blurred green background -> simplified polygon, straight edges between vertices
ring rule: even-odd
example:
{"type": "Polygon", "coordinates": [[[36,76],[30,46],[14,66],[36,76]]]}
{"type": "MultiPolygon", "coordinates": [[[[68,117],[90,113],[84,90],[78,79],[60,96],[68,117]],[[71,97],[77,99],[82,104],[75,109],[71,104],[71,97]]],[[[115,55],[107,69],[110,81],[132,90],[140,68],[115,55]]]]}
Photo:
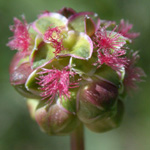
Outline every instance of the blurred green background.
{"type": "Polygon", "coordinates": [[[139,64],[145,71],[147,75],[145,82],[139,83],[140,89],[125,101],[125,107],[126,109],[123,121],[120,128],[101,134],[94,133],[85,128],[85,144],[86,150],[150,150],[150,76],[149,78],[150,70],[150,44],[149,40],[150,34],[150,0],[74,0],[54,0],[56,1],[48,0],[0,0],[0,150],[69,150],[69,136],[65,136],[59,137],[46,135],[40,131],[37,125],[30,117],[27,108],[25,99],[17,93],[9,83],[9,75],[8,70],[10,61],[15,52],[10,50],[6,45],[8,41],[8,37],[12,36],[12,34],[9,30],[9,25],[13,24],[13,17],[19,17],[23,14],[25,14],[27,21],[31,22],[36,19],[37,15],[41,13],[44,10],[55,11],[63,7],[71,7],[78,11],[90,11],[97,12],[102,19],[118,21],[123,18],[134,24],[134,31],[138,31],[141,32],[141,36],[135,40],[131,47],[132,48],[140,51],[141,58],[139,64]]]}

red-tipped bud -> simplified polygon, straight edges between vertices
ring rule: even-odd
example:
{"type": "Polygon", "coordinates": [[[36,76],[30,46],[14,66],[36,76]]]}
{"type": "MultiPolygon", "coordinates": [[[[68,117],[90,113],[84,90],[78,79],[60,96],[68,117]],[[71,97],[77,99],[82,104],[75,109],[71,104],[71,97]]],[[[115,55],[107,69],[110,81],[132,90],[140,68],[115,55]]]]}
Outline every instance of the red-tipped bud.
{"type": "Polygon", "coordinates": [[[118,101],[117,106],[112,110],[110,110],[106,112],[101,116],[96,117],[98,118],[92,119],[94,120],[90,123],[88,124],[85,124],[87,128],[88,128],[92,131],[95,132],[99,132],[99,133],[108,131],[113,129],[119,127],[120,124],[122,120],[124,111],[124,107],[122,101],[118,101]]]}
{"type": "Polygon", "coordinates": [[[35,114],[35,118],[41,129],[42,130],[46,133],[50,135],[65,135],[71,132],[76,128],[78,124],[78,120],[76,115],[71,113],[64,108],[64,107],[59,104],[54,104],[50,106],[49,104],[43,106],[37,107],[35,114]]]}
{"type": "Polygon", "coordinates": [[[91,119],[93,119],[100,115],[102,115],[106,111],[112,109],[116,101],[118,94],[118,88],[110,82],[105,80],[95,79],[97,80],[92,80],[92,81],[86,84],[79,90],[78,97],[79,105],[78,112],[78,116],[82,122],[87,123],[91,121],[91,119]]]}

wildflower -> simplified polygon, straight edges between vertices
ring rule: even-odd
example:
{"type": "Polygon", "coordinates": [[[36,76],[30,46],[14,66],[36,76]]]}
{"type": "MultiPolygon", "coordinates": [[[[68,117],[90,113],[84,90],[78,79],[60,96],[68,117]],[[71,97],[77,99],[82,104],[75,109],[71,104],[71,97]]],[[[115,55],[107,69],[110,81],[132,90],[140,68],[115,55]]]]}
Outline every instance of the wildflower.
{"type": "Polygon", "coordinates": [[[28,26],[26,21],[24,17],[23,20],[25,22],[21,22],[19,19],[15,18],[14,19],[14,25],[9,27],[11,28],[10,29],[13,33],[14,31],[14,36],[9,39],[11,39],[8,43],[7,45],[13,50],[16,49],[19,51],[23,52],[27,52],[29,47],[30,41],[30,39],[28,31],[28,26]]]}
{"type": "Polygon", "coordinates": [[[132,88],[136,88],[136,82],[141,81],[141,77],[146,76],[141,68],[135,66],[138,57],[137,52],[132,54],[126,46],[127,41],[131,44],[130,40],[140,35],[137,33],[129,32],[132,27],[132,25],[122,19],[117,31],[117,24],[113,21],[101,20],[97,14],[92,12],[77,12],[70,8],[64,8],[56,12],[45,11],[34,21],[29,26],[24,18],[22,22],[18,19],[14,17],[14,25],[9,28],[14,34],[8,44],[11,49],[17,49],[18,51],[11,62],[10,69],[10,82],[20,94],[27,98],[30,114],[44,132],[51,135],[63,135],[68,134],[77,128],[80,123],[83,123],[86,127],[95,132],[103,132],[118,127],[122,119],[124,110],[123,103],[120,99],[123,96],[132,88]]]}
{"type": "Polygon", "coordinates": [[[129,22],[126,22],[122,19],[120,22],[120,24],[118,28],[118,33],[119,33],[125,37],[130,38],[128,39],[133,39],[139,36],[140,34],[141,33],[130,32],[128,32],[132,29],[133,25],[128,23],[129,22]]]}
{"type": "Polygon", "coordinates": [[[58,97],[70,98],[70,94],[71,94],[69,91],[70,88],[76,88],[78,83],[70,82],[70,78],[74,76],[75,74],[74,72],[70,71],[69,72],[69,67],[66,67],[62,69],[64,70],[52,69],[44,69],[43,67],[43,71],[42,71],[37,74],[42,75],[36,80],[39,80],[38,84],[42,87],[39,88],[44,92],[41,93],[41,97],[44,99],[48,98],[51,102],[55,99],[56,95],[58,97]]]}

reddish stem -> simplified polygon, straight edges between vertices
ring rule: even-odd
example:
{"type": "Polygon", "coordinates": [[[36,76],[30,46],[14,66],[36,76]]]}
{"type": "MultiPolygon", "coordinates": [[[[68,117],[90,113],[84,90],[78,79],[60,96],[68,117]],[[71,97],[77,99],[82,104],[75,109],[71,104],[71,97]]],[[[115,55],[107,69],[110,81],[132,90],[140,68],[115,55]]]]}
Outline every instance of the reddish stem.
{"type": "Polygon", "coordinates": [[[84,150],[84,133],[83,126],[81,123],[79,127],[78,127],[72,132],[70,137],[71,141],[71,150],[84,150]]]}

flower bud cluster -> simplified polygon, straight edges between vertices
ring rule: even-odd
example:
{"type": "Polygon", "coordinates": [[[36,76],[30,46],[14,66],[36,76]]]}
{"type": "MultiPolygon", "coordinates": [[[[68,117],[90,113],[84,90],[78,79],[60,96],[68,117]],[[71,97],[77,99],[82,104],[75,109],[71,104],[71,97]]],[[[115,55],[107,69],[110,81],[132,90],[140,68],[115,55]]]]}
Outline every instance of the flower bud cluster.
{"type": "Polygon", "coordinates": [[[37,122],[41,129],[43,131],[51,135],[62,135],[69,134],[82,122],[86,127],[95,132],[104,132],[112,129],[118,127],[122,119],[124,108],[122,98],[132,88],[136,88],[136,81],[141,81],[141,77],[145,75],[142,69],[136,66],[136,61],[139,56],[137,52],[132,52],[129,47],[133,39],[140,35],[138,33],[130,32],[132,25],[122,20],[120,21],[119,26],[113,21],[102,20],[96,13],[90,12],[77,12],[70,8],[64,8],[56,12],[44,11],[33,23],[27,23],[24,16],[22,21],[14,17],[14,25],[9,28],[14,33],[7,45],[13,50],[17,50],[17,52],[13,58],[10,67],[10,82],[20,94],[27,98],[27,104],[32,118],[37,122]]]}

